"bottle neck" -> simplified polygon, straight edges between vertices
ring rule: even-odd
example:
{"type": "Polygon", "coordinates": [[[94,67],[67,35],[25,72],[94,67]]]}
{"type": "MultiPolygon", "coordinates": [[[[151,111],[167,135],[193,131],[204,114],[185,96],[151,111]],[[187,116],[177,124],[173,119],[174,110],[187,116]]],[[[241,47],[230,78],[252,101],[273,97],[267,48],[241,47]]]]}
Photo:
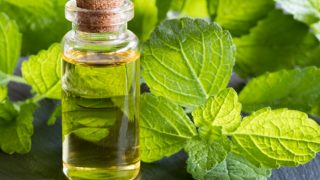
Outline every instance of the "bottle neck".
{"type": "Polygon", "coordinates": [[[103,41],[120,39],[124,38],[128,29],[127,28],[127,23],[115,26],[107,27],[108,29],[108,31],[104,32],[86,32],[82,30],[81,29],[78,24],[73,23],[73,30],[77,39],[79,39],[89,41],[103,41]]]}

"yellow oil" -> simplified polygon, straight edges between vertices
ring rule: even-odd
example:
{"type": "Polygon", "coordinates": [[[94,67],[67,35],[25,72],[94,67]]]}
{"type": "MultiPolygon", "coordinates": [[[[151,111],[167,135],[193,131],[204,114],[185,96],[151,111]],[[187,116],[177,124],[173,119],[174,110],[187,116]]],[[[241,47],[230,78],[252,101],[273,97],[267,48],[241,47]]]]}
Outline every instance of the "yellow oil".
{"type": "Polygon", "coordinates": [[[131,51],[119,53],[88,53],[73,51],[64,55],[62,63],[62,115],[63,137],[63,157],[64,173],[68,178],[78,180],[98,180],[102,179],[119,180],[126,180],[133,179],[138,175],[140,166],[139,141],[139,96],[140,92],[139,75],[140,71],[139,62],[139,53],[131,51]]]}

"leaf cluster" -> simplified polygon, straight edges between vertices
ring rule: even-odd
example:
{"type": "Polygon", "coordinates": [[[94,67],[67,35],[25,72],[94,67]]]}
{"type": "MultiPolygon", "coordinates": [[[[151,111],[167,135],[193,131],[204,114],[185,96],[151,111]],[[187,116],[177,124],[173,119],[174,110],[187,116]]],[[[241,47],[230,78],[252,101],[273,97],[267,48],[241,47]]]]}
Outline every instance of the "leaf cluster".
{"type": "MultiPolygon", "coordinates": [[[[187,0],[133,0],[135,4],[136,17],[128,26],[143,40],[142,57],[143,79],[150,89],[150,93],[143,94],[141,98],[140,126],[141,130],[141,159],[146,162],[153,162],[183,150],[188,154],[187,169],[195,179],[267,179],[271,173],[271,169],[283,166],[295,166],[309,162],[320,150],[319,125],[305,114],[319,115],[320,85],[320,56],[319,34],[320,30],[320,4],[314,0],[201,0],[197,1],[187,0]],[[237,89],[238,93],[231,88],[227,88],[230,79],[235,73],[248,81],[243,89],[237,89]],[[203,19],[181,18],[185,16],[199,17],[203,19]],[[242,116],[243,112],[249,116],[242,116]]],[[[42,99],[47,98],[59,100],[61,92],[60,71],[61,47],[57,44],[50,45],[60,40],[62,36],[70,27],[63,17],[63,7],[66,0],[55,0],[51,1],[41,0],[34,1],[0,0],[0,149],[7,153],[28,153],[31,148],[31,137],[33,133],[33,113],[42,99]],[[21,83],[32,87],[32,98],[18,102],[12,102],[8,96],[8,82],[21,83]],[[22,64],[22,77],[14,76],[14,70],[21,55],[29,55],[46,48],[22,64]]],[[[109,132],[100,133],[100,129],[96,128],[80,129],[76,133],[93,141],[100,139],[109,132]]],[[[61,107],[57,107],[47,124],[52,125],[61,113],[61,107]]]]}

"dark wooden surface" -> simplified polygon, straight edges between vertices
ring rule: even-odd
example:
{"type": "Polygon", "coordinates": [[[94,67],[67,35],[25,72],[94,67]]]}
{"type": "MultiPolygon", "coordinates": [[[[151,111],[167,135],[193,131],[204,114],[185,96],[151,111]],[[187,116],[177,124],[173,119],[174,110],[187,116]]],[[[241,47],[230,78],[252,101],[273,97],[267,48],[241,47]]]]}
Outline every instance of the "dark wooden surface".
{"type": "MultiPolygon", "coordinates": [[[[45,100],[41,102],[41,106],[35,114],[35,119],[34,123],[35,127],[33,139],[33,143],[31,152],[25,155],[10,155],[0,152],[0,180],[62,180],[64,179],[61,168],[61,124],[60,120],[55,126],[47,126],[46,121],[54,108],[57,102],[50,100],[45,100]]],[[[140,175],[138,179],[147,180],[187,180],[192,178],[186,171],[185,164],[186,154],[181,152],[171,157],[163,159],[161,161],[149,164],[143,163],[140,175]]],[[[320,156],[319,156],[308,164],[295,168],[282,168],[278,170],[274,170],[273,175],[269,178],[272,180],[320,180],[320,156]]],[[[15,84],[10,84],[10,88],[9,93],[12,100],[22,100],[30,96],[30,89],[26,86],[15,84]]]]}

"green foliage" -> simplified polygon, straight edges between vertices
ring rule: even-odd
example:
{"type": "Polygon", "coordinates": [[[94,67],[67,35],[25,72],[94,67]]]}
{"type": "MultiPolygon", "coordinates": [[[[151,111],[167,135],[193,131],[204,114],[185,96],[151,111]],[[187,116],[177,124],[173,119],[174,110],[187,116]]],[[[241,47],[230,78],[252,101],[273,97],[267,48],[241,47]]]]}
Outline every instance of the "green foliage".
{"type": "Polygon", "coordinates": [[[208,0],[208,7],[210,15],[213,20],[219,24],[224,28],[229,30],[234,36],[238,36],[243,35],[249,33],[250,29],[256,25],[258,21],[266,17],[270,11],[270,10],[274,9],[274,2],[271,0],[253,0],[255,1],[249,0],[208,0]]]}
{"type": "Polygon", "coordinates": [[[13,20],[9,19],[9,17],[5,14],[0,12],[0,71],[1,71],[8,74],[13,74],[13,71],[17,64],[19,59],[22,40],[22,38],[17,25],[13,20]]]}
{"type": "Polygon", "coordinates": [[[60,103],[55,109],[51,115],[47,123],[49,127],[50,126],[51,126],[55,124],[57,119],[60,117],[61,117],[62,109],[62,107],[60,103]]]}
{"type": "Polygon", "coordinates": [[[222,127],[222,130],[226,132],[233,132],[240,125],[241,119],[241,114],[240,116],[241,109],[241,105],[238,101],[238,97],[236,92],[232,89],[227,89],[222,91],[215,96],[208,99],[206,103],[202,106],[195,110],[192,114],[196,127],[222,127]]]}
{"type": "Polygon", "coordinates": [[[197,134],[194,126],[187,116],[184,112],[182,108],[174,104],[168,100],[162,97],[158,97],[151,94],[144,94],[141,98],[141,105],[140,120],[140,127],[141,159],[146,162],[150,162],[154,161],[159,160],[166,156],[170,156],[183,148],[187,141],[197,134]]]}
{"type": "Polygon", "coordinates": [[[189,16],[201,18],[203,17],[207,17],[208,15],[207,8],[207,4],[206,0],[173,0],[174,8],[176,10],[180,13],[180,16],[189,16]]]}
{"type": "Polygon", "coordinates": [[[308,118],[307,114],[297,111],[284,109],[272,110],[269,108],[265,108],[254,113],[250,116],[245,118],[237,130],[231,134],[234,145],[232,151],[236,154],[243,156],[252,163],[257,166],[265,168],[278,168],[281,166],[296,166],[308,162],[315,157],[316,153],[320,151],[320,126],[313,120],[308,118]]]}
{"type": "Polygon", "coordinates": [[[237,62],[236,69],[237,73],[244,77],[260,75],[268,71],[274,71],[286,68],[292,68],[300,65],[305,66],[314,64],[319,65],[320,46],[319,42],[313,34],[309,30],[307,26],[294,20],[292,16],[283,14],[280,10],[273,10],[267,18],[259,22],[257,26],[252,29],[249,35],[243,36],[234,40],[237,47],[237,62]]]}
{"type": "Polygon", "coordinates": [[[293,15],[294,15],[295,19],[296,19],[309,25],[320,41],[320,4],[318,0],[275,0],[276,2],[280,4],[281,8],[293,15]]]}
{"type": "Polygon", "coordinates": [[[206,177],[209,179],[226,180],[234,180],[232,179],[239,180],[253,179],[262,180],[267,180],[267,178],[271,175],[272,171],[270,169],[266,169],[258,168],[249,162],[244,158],[240,156],[238,156],[232,153],[230,153],[225,160],[218,165],[208,173],[206,177]]]}
{"type": "Polygon", "coordinates": [[[158,22],[160,22],[164,20],[165,19],[166,19],[168,11],[170,10],[171,5],[174,0],[156,0],[156,4],[158,12],[158,22]]]}
{"type": "Polygon", "coordinates": [[[1,86],[0,84],[0,103],[4,101],[7,97],[8,92],[8,88],[5,86],[1,86]]]}
{"type": "Polygon", "coordinates": [[[115,124],[116,120],[116,108],[110,100],[106,99],[86,99],[74,97],[68,97],[64,94],[62,98],[62,107],[63,129],[63,135],[74,134],[79,137],[88,141],[97,142],[103,139],[108,136],[109,132],[109,128],[115,124]],[[88,107],[90,109],[88,112],[88,107]]]}
{"type": "Polygon", "coordinates": [[[13,104],[9,103],[0,103],[0,146],[3,151],[10,154],[17,153],[28,153],[31,148],[31,137],[33,133],[33,113],[36,107],[35,105],[30,103],[21,105],[20,107],[16,109],[13,104]]]}
{"type": "Polygon", "coordinates": [[[226,87],[232,73],[232,68],[235,62],[235,49],[230,34],[220,28],[217,24],[204,22],[204,20],[183,18],[179,20],[170,20],[163,23],[152,33],[151,39],[144,44],[142,63],[143,69],[143,75],[146,82],[149,86],[152,92],[156,95],[165,97],[178,104],[184,106],[194,108],[204,103],[208,97],[215,94],[226,87]]]}
{"type": "Polygon", "coordinates": [[[38,55],[29,57],[31,58],[27,61],[22,64],[22,73],[24,78],[40,96],[49,98],[58,99],[61,97],[61,84],[60,80],[61,74],[61,62],[60,64],[61,56],[61,49],[59,44],[54,44],[46,51],[41,51],[38,55]]]}
{"type": "Polygon", "coordinates": [[[198,137],[196,137],[190,140],[189,140],[185,147],[186,152],[187,152],[189,157],[187,161],[187,168],[188,172],[192,174],[195,179],[202,180],[206,180],[208,179],[207,174],[211,171],[220,163],[226,158],[231,149],[230,141],[226,137],[222,137],[218,140],[216,141],[207,140],[205,139],[203,140],[198,137]]]}
{"type": "MultiPolygon", "coordinates": [[[[314,67],[298,69],[307,66],[319,66],[320,44],[314,33],[320,32],[319,14],[320,4],[317,0],[276,0],[280,7],[294,16],[288,15],[275,8],[275,2],[271,0],[198,0],[134,0],[136,16],[129,26],[144,42],[142,56],[143,76],[151,91],[141,96],[140,126],[141,130],[141,156],[143,161],[152,162],[180,151],[184,148],[188,155],[187,169],[195,179],[267,179],[271,173],[271,168],[300,165],[310,161],[320,150],[320,126],[304,113],[298,111],[283,109],[273,110],[264,107],[295,109],[319,115],[319,69],[314,67]],[[251,79],[240,95],[239,100],[236,92],[232,89],[226,89],[237,57],[236,71],[243,77],[263,76],[251,79]],[[180,13],[176,16],[211,17],[216,23],[209,23],[204,20],[184,18],[165,21],[156,27],[166,16],[170,10],[180,13]],[[241,113],[242,104],[245,112],[254,112],[242,120],[241,113]],[[234,44],[228,30],[236,37],[234,44]],[[265,74],[268,70],[277,72],[265,74]]],[[[58,44],[54,44],[46,51],[42,51],[22,64],[23,78],[12,75],[20,53],[21,37],[18,26],[23,35],[23,55],[47,48],[51,43],[59,40],[69,27],[63,17],[63,12],[65,0],[0,0],[0,10],[8,15],[0,13],[0,146],[3,151],[9,153],[27,153],[31,147],[31,137],[33,132],[32,115],[36,108],[35,104],[44,98],[61,99],[60,69],[61,49],[58,44]],[[31,85],[34,96],[24,102],[11,103],[7,97],[9,81],[31,85]]],[[[126,106],[133,106],[134,99],[126,99],[129,104],[124,104],[123,99],[130,89],[119,91],[118,87],[126,83],[130,86],[133,78],[114,76],[120,72],[134,69],[129,67],[114,68],[106,73],[103,68],[95,72],[87,67],[75,67],[69,79],[65,79],[70,85],[68,90],[83,95],[81,86],[96,87],[87,91],[91,95],[95,94],[99,97],[122,96],[118,98],[100,100],[62,97],[63,101],[71,101],[57,108],[48,122],[49,126],[54,124],[61,111],[64,119],[64,134],[73,134],[88,141],[96,143],[108,136],[110,127],[115,123],[115,108],[128,116],[130,120],[135,118],[126,106]],[[85,108],[95,109],[88,113],[85,108]]]]}
{"type": "MultiPolygon", "coordinates": [[[[19,26],[20,30],[23,34],[22,54],[27,55],[35,53],[42,49],[48,48],[52,43],[60,41],[63,36],[70,28],[70,23],[65,20],[64,15],[64,6],[67,0],[2,0],[2,3],[0,0],[0,11],[4,12],[9,15],[9,17],[15,20],[19,26]]],[[[11,49],[16,51],[16,48],[11,49]]]]}
{"type": "MultiPolygon", "coordinates": [[[[135,18],[130,22],[129,23],[129,29],[133,31],[139,38],[140,40],[144,41],[148,39],[151,33],[154,29],[156,26],[158,22],[158,15],[156,3],[157,0],[133,0],[133,1],[135,5],[135,18]]],[[[162,10],[161,15],[159,12],[159,16],[163,16],[164,12],[162,10]]]]}
{"type": "Polygon", "coordinates": [[[273,108],[287,108],[299,110],[313,114],[320,115],[320,109],[319,105],[320,97],[320,69],[313,67],[308,68],[292,70],[283,70],[273,73],[268,73],[256,78],[252,79],[245,87],[240,94],[240,101],[243,106],[243,110],[247,112],[251,112],[260,109],[264,107],[270,106],[273,108]]]}

